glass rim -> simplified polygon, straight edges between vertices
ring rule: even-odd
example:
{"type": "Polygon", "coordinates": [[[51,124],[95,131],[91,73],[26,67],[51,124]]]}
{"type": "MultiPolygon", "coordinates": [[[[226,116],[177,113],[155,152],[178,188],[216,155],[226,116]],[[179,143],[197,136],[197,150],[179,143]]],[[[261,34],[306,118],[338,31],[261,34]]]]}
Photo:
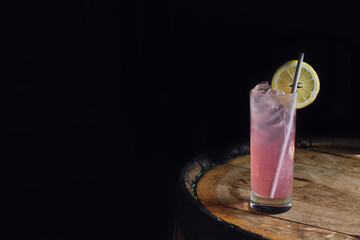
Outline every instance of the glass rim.
{"type": "Polygon", "coordinates": [[[270,95],[262,93],[258,93],[253,91],[255,89],[251,89],[250,92],[251,93],[258,96],[271,97],[289,97],[296,96],[297,92],[292,93],[283,95],[270,95]]]}

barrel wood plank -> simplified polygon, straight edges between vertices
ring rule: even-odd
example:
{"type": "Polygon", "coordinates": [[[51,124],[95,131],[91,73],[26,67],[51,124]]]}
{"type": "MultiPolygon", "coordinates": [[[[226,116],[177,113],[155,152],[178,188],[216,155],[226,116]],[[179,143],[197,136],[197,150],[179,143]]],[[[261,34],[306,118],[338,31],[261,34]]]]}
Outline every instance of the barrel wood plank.
{"type": "Polygon", "coordinates": [[[271,239],[360,239],[360,144],[359,140],[346,142],[340,140],[336,142],[313,143],[313,146],[304,148],[296,148],[295,159],[293,206],[289,212],[275,215],[262,215],[251,212],[249,207],[250,187],[250,156],[246,155],[233,158],[206,171],[197,182],[196,191],[199,200],[210,213],[217,217],[237,226],[247,231],[252,232],[271,239]]]}

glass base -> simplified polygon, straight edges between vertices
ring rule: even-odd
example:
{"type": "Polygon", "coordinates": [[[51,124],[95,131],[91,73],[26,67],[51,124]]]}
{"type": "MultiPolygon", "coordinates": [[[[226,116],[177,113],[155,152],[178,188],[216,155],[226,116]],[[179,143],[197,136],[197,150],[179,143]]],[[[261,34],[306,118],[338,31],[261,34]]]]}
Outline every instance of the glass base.
{"type": "Polygon", "coordinates": [[[267,214],[278,214],[286,212],[290,210],[292,205],[292,195],[289,196],[285,198],[277,199],[264,198],[260,197],[257,195],[252,191],[251,190],[250,206],[255,212],[267,214]]]}

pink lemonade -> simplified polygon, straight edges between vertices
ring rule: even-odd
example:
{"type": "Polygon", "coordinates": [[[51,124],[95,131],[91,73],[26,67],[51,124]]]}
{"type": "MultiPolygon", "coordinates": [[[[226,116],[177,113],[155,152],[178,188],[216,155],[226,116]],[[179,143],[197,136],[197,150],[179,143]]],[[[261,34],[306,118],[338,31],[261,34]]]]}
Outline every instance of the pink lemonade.
{"type": "Polygon", "coordinates": [[[251,90],[250,95],[250,114],[251,126],[250,147],[251,169],[251,179],[252,201],[257,201],[260,199],[268,199],[267,203],[271,205],[281,204],[281,202],[272,203],[271,200],[288,199],[287,205],[291,199],[293,184],[294,158],[295,126],[295,115],[296,94],[285,94],[280,90],[278,91],[272,90],[268,83],[261,83],[251,90]]]}

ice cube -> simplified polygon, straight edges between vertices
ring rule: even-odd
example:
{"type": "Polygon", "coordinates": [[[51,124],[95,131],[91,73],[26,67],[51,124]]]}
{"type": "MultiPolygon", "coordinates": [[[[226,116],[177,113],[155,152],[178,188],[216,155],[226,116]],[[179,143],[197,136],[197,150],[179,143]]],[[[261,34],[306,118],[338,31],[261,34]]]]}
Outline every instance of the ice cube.
{"type": "Polygon", "coordinates": [[[280,104],[278,105],[269,112],[272,114],[272,115],[277,113],[281,111],[282,113],[284,110],[284,105],[280,104]]]}
{"type": "Polygon", "coordinates": [[[281,90],[276,90],[272,89],[270,84],[266,81],[265,81],[256,85],[253,89],[254,92],[259,94],[264,94],[274,96],[280,96],[287,95],[281,90]]]}
{"type": "Polygon", "coordinates": [[[266,91],[266,95],[271,95],[272,96],[276,95],[277,91],[273,90],[275,89],[270,88],[266,91]]]}
{"type": "Polygon", "coordinates": [[[264,97],[261,95],[255,95],[254,98],[253,109],[254,109],[256,114],[262,113],[263,112],[268,109],[269,106],[268,105],[266,101],[264,101],[264,97]]]}
{"type": "Polygon", "coordinates": [[[271,89],[271,87],[268,82],[262,82],[258,84],[253,88],[253,91],[256,93],[262,93],[262,94],[266,93],[268,89],[271,89]]]}
{"type": "Polygon", "coordinates": [[[267,125],[271,126],[279,123],[283,120],[282,119],[280,116],[277,116],[273,117],[269,122],[268,120],[267,125]]]}
{"type": "Polygon", "coordinates": [[[284,118],[285,109],[283,105],[281,104],[276,106],[270,110],[270,119],[267,123],[268,126],[270,126],[281,123],[281,122],[284,118]]]}
{"type": "Polygon", "coordinates": [[[279,90],[277,90],[275,95],[277,96],[281,96],[286,95],[281,89],[279,90]]]}

